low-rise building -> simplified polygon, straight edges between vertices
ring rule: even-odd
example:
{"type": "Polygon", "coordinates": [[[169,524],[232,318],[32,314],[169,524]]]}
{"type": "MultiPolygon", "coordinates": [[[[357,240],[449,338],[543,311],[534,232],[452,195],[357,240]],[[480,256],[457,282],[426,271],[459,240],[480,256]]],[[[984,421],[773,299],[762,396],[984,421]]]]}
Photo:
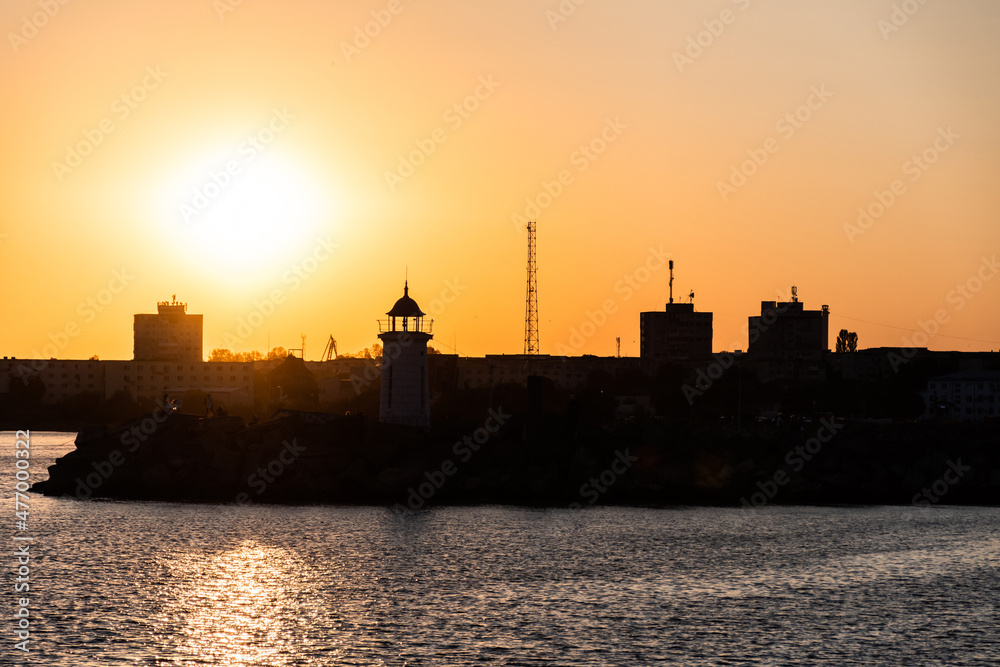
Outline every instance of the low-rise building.
{"type": "Polygon", "coordinates": [[[46,387],[40,402],[47,404],[58,403],[68,398],[89,392],[105,396],[105,364],[95,359],[83,360],[46,359],[19,359],[4,357],[0,362],[0,393],[8,393],[12,382],[28,382],[33,375],[46,387]]]}
{"type": "Polygon", "coordinates": [[[592,372],[601,371],[614,375],[627,371],[646,372],[648,368],[644,361],[637,357],[600,357],[587,355],[578,357],[516,354],[512,355],[487,355],[483,357],[461,357],[457,359],[457,387],[462,388],[476,388],[494,386],[507,383],[526,385],[528,376],[540,376],[551,380],[556,386],[568,389],[575,389],[585,386],[588,377],[592,372]]]}
{"type": "Polygon", "coordinates": [[[254,397],[253,364],[249,362],[153,362],[129,360],[0,359],[0,393],[9,393],[11,382],[27,382],[33,375],[40,380],[45,389],[40,402],[44,404],[55,404],[85,393],[94,393],[107,400],[123,390],[134,399],[151,404],[167,394],[175,398],[192,391],[213,395],[214,405],[222,405],[229,411],[252,410],[254,397]]]}
{"type": "Polygon", "coordinates": [[[976,422],[1000,417],[1000,371],[969,370],[931,378],[927,383],[927,390],[921,393],[925,404],[924,418],[941,418],[967,422],[976,422]]]}
{"type": "Polygon", "coordinates": [[[154,402],[166,395],[176,398],[190,392],[212,394],[214,406],[223,406],[228,412],[252,410],[254,398],[253,364],[249,362],[161,362],[112,360],[100,362],[105,365],[105,397],[109,398],[119,391],[125,391],[138,400],[154,402]]]}

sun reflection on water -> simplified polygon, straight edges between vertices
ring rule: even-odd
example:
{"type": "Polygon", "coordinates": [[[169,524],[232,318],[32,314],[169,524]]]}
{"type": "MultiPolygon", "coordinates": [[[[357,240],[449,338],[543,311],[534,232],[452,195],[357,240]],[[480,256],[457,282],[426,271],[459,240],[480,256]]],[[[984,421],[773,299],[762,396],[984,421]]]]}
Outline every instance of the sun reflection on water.
{"type": "Polygon", "coordinates": [[[167,561],[173,579],[178,580],[175,593],[168,602],[162,618],[162,644],[172,646],[176,652],[194,658],[189,664],[252,665],[285,665],[291,662],[301,646],[301,626],[296,620],[298,598],[304,591],[307,577],[304,570],[289,551],[248,540],[231,550],[214,554],[192,553],[167,561]]]}

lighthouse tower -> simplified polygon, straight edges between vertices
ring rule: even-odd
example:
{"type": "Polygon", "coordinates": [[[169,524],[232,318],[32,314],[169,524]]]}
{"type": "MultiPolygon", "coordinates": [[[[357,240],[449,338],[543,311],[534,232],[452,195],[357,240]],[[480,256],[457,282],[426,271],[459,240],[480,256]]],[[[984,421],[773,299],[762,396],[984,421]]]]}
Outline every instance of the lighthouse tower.
{"type": "Polygon", "coordinates": [[[432,322],[424,323],[424,314],[414,300],[408,296],[408,284],[404,282],[404,294],[387,313],[388,320],[379,320],[379,338],[383,343],[382,356],[380,422],[429,428],[430,417],[427,348],[427,343],[432,337],[432,322]]]}

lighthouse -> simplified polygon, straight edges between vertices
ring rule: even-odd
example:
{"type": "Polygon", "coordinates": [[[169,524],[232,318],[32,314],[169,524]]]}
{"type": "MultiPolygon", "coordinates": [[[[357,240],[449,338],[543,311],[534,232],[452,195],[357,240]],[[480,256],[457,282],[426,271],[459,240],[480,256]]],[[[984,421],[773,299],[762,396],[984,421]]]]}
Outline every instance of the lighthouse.
{"type": "Polygon", "coordinates": [[[427,344],[432,337],[431,329],[433,322],[424,323],[424,315],[418,305],[408,294],[408,282],[405,282],[403,295],[387,313],[388,320],[379,320],[379,338],[383,344],[381,381],[380,422],[428,428],[430,420],[427,344]]]}

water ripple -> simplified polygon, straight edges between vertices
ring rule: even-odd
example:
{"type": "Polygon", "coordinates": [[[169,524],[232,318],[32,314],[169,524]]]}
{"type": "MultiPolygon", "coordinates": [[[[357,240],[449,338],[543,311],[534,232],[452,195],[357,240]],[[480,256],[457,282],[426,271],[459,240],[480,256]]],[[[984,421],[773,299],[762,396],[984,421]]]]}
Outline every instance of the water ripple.
{"type": "Polygon", "coordinates": [[[35,635],[30,664],[166,666],[413,665],[981,665],[1000,664],[1000,510],[985,508],[880,508],[644,509],[532,510],[502,507],[455,508],[409,513],[377,508],[307,507],[230,507],[152,503],[81,502],[67,499],[32,498],[35,635]]]}

